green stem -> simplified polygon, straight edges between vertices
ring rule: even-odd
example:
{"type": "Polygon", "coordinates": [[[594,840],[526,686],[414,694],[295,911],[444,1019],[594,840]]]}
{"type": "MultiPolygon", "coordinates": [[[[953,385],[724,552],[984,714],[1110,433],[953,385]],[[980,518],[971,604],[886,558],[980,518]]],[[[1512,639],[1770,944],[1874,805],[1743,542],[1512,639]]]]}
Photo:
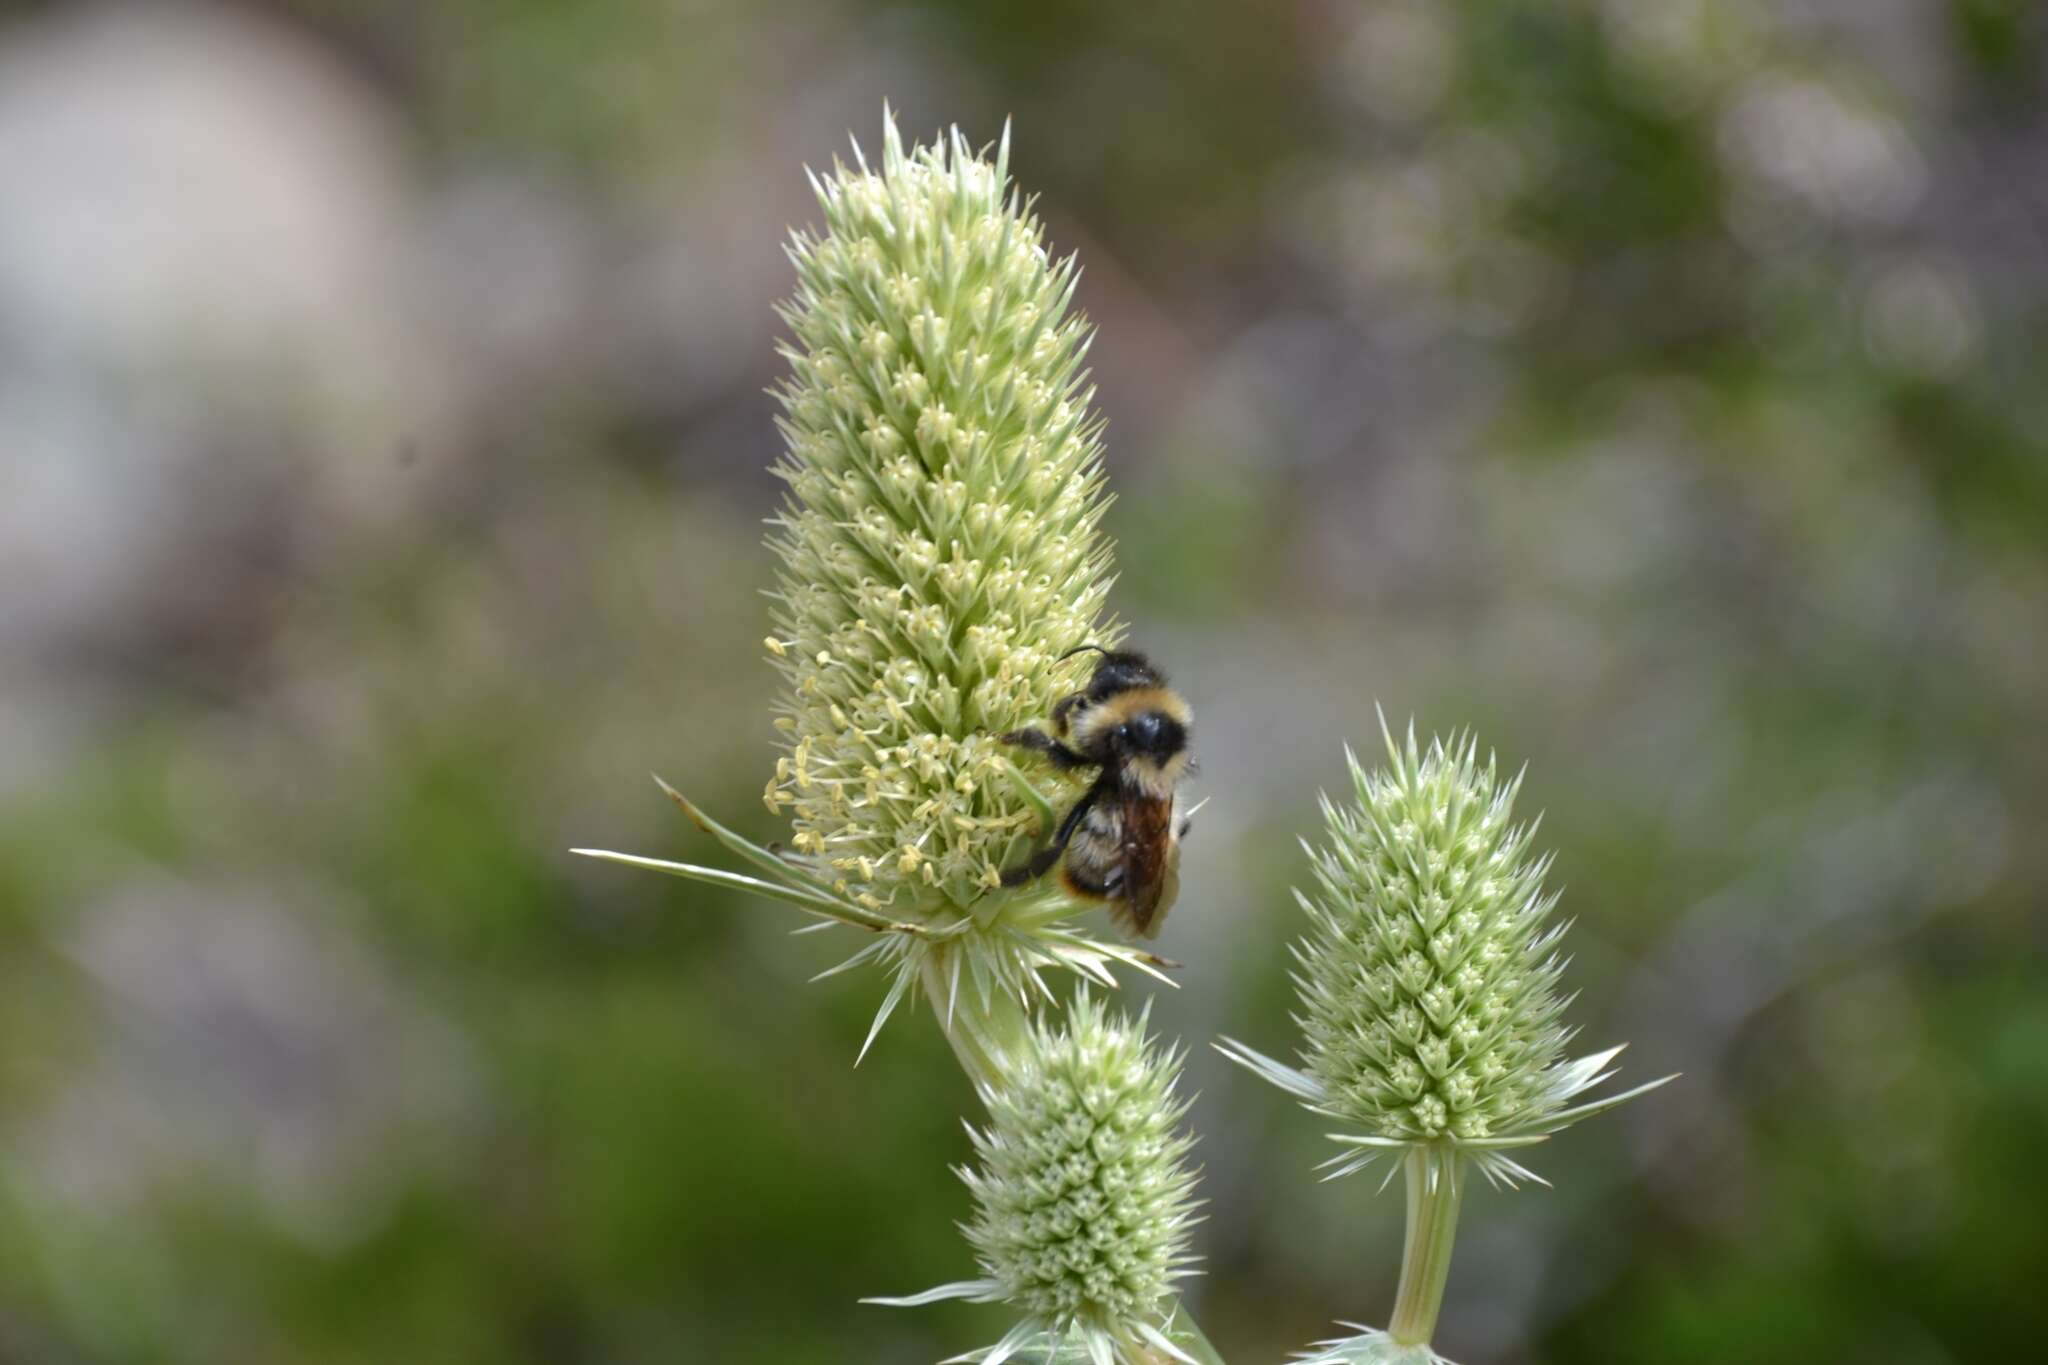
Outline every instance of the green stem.
{"type": "Polygon", "coordinates": [[[943,947],[925,954],[921,966],[921,985],[938,1022],[970,1080],[980,1087],[993,1087],[1001,1082],[1004,1055],[1014,1053],[1023,1043],[1029,1021],[1023,1005],[1006,991],[991,991],[985,1003],[969,981],[959,980],[956,996],[950,953],[955,950],[943,947]]]}
{"type": "Polygon", "coordinates": [[[1465,1176],[1462,1157],[1453,1150],[1419,1143],[1408,1148],[1404,1161],[1407,1196],[1407,1222],[1402,1269],[1389,1334],[1401,1346],[1427,1346],[1435,1330],[1448,1277],[1465,1176]]]}

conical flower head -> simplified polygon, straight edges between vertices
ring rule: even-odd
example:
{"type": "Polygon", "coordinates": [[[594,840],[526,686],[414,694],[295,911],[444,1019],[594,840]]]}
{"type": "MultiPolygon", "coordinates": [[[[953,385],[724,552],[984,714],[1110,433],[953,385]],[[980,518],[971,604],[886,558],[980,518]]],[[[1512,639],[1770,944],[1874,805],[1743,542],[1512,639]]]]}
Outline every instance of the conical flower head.
{"type": "Polygon", "coordinates": [[[1194,1175],[1183,1162],[1192,1141],[1175,1130],[1187,1107],[1174,1093],[1180,1057],[1147,1048],[1142,1017],[1136,1024],[1110,1016],[1083,992],[1056,1031],[1040,1022],[1007,1083],[989,1093],[989,1125],[973,1134],[977,1166],[962,1173],[975,1195],[975,1214],[966,1232],[1000,1298],[1054,1334],[1077,1328],[1121,1342],[1140,1340],[1139,1325],[1154,1322],[1174,1280],[1186,1273],[1194,1175]]]}
{"type": "Polygon", "coordinates": [[[1303,899],[1311,928],[1297,952],[1307,1071],[1321,1085],[1327,1106],[1385,1140],[1483,1139],[1529,1132],[1562,1107],[1560,1064],[1568,1035],[1556,986],[1562,964],[1554,949],[1563,925],[1546,926],[1555,898],[1541,889],[1548,860],[1528,857],[1531,829],[1510,819],[1519,779],[1502,782],[1490,755],[1483,765],[1470,738],[1418,749],[1412,729],[1404,746],[1388,740],[1389,765],[1369,775],[1348,753],[1356,804],[1322,803],[1329,840],[1311,854],[1315,891],[1303,899]]]}
{"type": "Polygon", "coordinates": [[[1566,1062],[1563,1054],[1575,1031],[1563,1025],[1557,944],[1566,926],[1549,922],[1556,898],[1541,887],[1550,858],[1529,856],[1534,826],[1515,826],[1511,813],[1521,778],[1505,781],[1468,736],[1420,750],[1411,727],[1404,744],[1386,734],[1387,766],[1370,774],[1346,751],[1355,800],[1341,804],[1322,799],[1328,842],[1310,852],[1313,893],[1295,892],[1309,919],[1309,931],[1294,949],[1305,1067],[1297,1070],[1230,1038],[1219,1043],[1221,1052],[1324,1114],[1355,1124],[1354,1132],[1331,1134],[1348,1149],[1330,1162],[1332,1179],[1357,1171],[1381,1156],[1425,1143],[1440,1155],[1465,1156],[1495,1185],[1541,1179],[1508,1154],[1668,1082],[1670,1075],[1604,1099],[1573,1101],[1606,1079],[1621,1046],[1566,1062]]]}
{"type": "Polygon", "coordinates": [[[793,811],[795,848],[819,860],[859,903],[900,916],[947,905],[967,906],[995,886],[1005,854],[1040,818],[1013,781],[998,735],[1045,716],[1055,698],[1077,687],[1086,663],[1058,657],[1082,642],[1114,640],[1098,623],[1108,586],[1108,547],[1097,525],[1105,503],[1093,393],[1081,365],[1091,331],[1070,309],[1077,267],[1049,256],[1041,227],[1006,181],[1007,141],[992,163],[971,152],[956,131],[944,144],[905,151],[890,121],[879,168],[838,166],[816,185],[825,228],[793,237],[797,292],[783,310],[791,375],[777,392],[787,453],[776,469],[789,491],[770,544],[781,560],[770,650],[786,683],[779,722],[787,749],[765,794],[770,809],[793,811]]]}

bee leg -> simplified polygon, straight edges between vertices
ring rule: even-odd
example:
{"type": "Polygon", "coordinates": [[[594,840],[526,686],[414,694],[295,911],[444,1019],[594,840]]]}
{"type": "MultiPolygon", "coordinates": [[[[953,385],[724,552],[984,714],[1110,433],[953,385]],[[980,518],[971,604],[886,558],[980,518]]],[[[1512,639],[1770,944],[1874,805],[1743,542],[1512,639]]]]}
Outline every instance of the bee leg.
{"type": "Polygon", "coordinates": [[[1006,733],[998,738],[1002,743],[1032,750],[1044,754],[1055,767],[1064,771],[1092,764],[1090,760],[1036,728],[1028,727],[1006,733]]]}
{"type": "Polygon", "coordinates": [[[1049,845],[1035,853],[1024,863],[1004,870],[1000,874],[1001,884],[1006,887],[1022,886],[1040,878],[1056,864],[1064,851],[1061,846],[1049,845]]]}
{"type": "Polygon", "coordinates": [[[1003,886],[1010,887],[1024,885],[1041,877],[1058,862],[1074,832],[1100,795],[1104,781],[1099,781],[1072,806],[1062,821],[1052,840],[1022,864],[1002,871],[999,875],[1003,886]]]}

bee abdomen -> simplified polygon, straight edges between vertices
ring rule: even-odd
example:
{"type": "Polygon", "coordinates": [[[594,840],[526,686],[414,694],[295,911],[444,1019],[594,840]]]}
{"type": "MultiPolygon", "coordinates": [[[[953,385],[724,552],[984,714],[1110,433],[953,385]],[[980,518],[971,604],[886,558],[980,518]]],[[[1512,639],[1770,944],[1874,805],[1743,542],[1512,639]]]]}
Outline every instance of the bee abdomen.
{"type": "Polygon", "coordinates": [[[1105,879],[1098,878],[1091,869],[1075,867],[1070,861],[1062,865],[1060,873],[1062,884],[1070,894],[1083,899],[1105,900],[1113,898],[1113,893],[1105,879]]]}

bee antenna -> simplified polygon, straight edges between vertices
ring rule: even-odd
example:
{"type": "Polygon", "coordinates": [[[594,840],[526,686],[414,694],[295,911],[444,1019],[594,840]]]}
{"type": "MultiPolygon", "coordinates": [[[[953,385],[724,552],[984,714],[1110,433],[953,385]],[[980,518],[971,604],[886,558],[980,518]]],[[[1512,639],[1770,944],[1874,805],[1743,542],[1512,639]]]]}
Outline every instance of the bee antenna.
{"type": "Polygon", "coordinates": [[[1056,662],[1061,662],[1081,652],[1088,650],[1093,650],[1099,653],[1106,654],[1110,651],[1096,644],[1088,643],[1074,647],[1061,655],[1056,662]]]}

